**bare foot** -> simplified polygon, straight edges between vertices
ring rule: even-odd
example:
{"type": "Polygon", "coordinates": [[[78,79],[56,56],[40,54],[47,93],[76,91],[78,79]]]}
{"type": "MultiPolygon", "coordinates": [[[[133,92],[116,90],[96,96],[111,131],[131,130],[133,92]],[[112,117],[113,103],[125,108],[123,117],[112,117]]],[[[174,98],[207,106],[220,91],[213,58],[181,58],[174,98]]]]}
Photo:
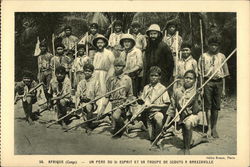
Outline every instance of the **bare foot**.
{"type": "Polygon", "coordinates": [[[178,151],[177,154],[178,155],[185,155],[185,151],[186,150],[182,149],[178,151]]]}
{"type": "Polygon", "coordinates": [[[211,138],[211,129],[208,129],[207,134],[207,138],[211,138]]]}
{"type": "Polygon", "coordinates": [[[184,152],[185,155],[190,155],[190,150],[189,149],[185,149],[184,152]]]}
{"type": "Polygon", "coordinates": [[[211,134],[213,138],[219,138],[219,136],[216,130],[213,130],[211,134]]]}
{"type": "Polygon", "coordinates": [[[30,124],[28,125],[33,125],[34,124],[33,120],[29,117],[27,120],[27,122],[30,124]]]}

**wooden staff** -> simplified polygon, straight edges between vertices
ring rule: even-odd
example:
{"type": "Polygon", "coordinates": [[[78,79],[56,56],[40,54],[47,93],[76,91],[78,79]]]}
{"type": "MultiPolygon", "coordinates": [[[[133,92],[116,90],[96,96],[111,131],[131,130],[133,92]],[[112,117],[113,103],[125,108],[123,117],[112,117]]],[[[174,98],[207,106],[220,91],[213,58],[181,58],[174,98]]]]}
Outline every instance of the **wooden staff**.
{"type": "MultiPolygon", "coordinates": [[[[123,108],[129,105],[134,103],[140,99],[138,98],[134,100],[133,100],[130,102],[128,102],[117,107],[116,107],[108,112],[100,116],[101,118],[118,109],[123,108]]],[[[78,127],[86,123],[94,121],[98,119],[98,117],[93,117],[95,118],[92,118],[81,123],[74,126],[70,128],[65,130],[64,132],[66,132],[70,130],[78,127]]]]}
{"type": "MultiPolygon", "coordinates": [[[[235,48],[231,53],[221,64],[214,72],[206,81],[206,82],[202,84],[200,88],[198,88],[195,94],[189,98],[189,99],[174,118],[168,123],[166,127],[169,127],[172,123],[177,117],[179,115],[184,111],[191,101],[197,94],[197,93],[201,91],[204,87],[214,76],[223,65],[228,61],[231,56],[232,58],[232,55],[236,52],[237,48],[235,48]]],[[[151,149],[152,147],[159,138],[161,137],[163,132],[164,132],[165,128],[163,126],[162,130],[152,143],[151,145],[151,149]]]]}
{"type": "Polygon", "coordinates": [[[70,112],[64,116],[60,118],[56,121],[53,122],[46,127],[48,128],[52,125],[62,120],[71,114],[85,107],[89,104],[93,103],[106,96],[119,90],[123,88],[125,88],[125,86],[122,86],[109,92],[104,95],[98,97],[85,104],[81,107],[70,112]]]}
{"type": "Polygon", "coordinates": [[[175,65],[176,63],[176,70],[175,68],[176,72],[176,76],[177,78],[178,70],[178,61],[179,57],[178,56],[178,51],[179,53],[178,49],[179,45],[178,47],[179,40],[178,39],[179,33],[180,32],[176,31],[176,44],[175,42],[176,46],[175,45],[176,49],[175,47],[176,55],[176,60],[175,65]]]}
{"type": "MultiPolygon", "coordinates": [[[[125,125],[112,136],[113,137],[115,136],[125,129],[131,122],[135,120],[135,118],[137,118],[147,107],[147,105],[143,105],[142,107],[137,114],[134,115],[125,125]]],[[[161,91],[163,92],[159,94],[156,98],[152,100],[151,104],[152,104],[166,92],[173,84],[179,80],[178,78],[177,80],[173,81],[168,87],[163,90],[165,91],[161,91]]]]}
{"type": "MultiPolygon", "coordinates": [[[[203,31],[202,24],[202,20],[200,19],[199,21],[200,25],[200,29],[201,45],[201,55],[200,60],[201,58],[201,65],[200,63],[201,67],[200,81],[200,85],[204,84],[203,83],[204,73],[204,64],[203,55],[204,51],[203,40],[203,31]]],[[[202,131],[204,135],[205,130],[205,126],[204,122],[205,118],[204,100],[204,97],[201,96],[202,106],[202,131]]],[[[202,91],[202,95],[204,91],[204,90],[203,88],[202,91]]]]}
{"type": "Polygon", "coordinates": [[[86,47],[85,45],[86,49],[86,55],[89,56],[89,51],[88,44],[89,40],[88,42],[88,35],[89,37],[88,32],[87,30],[86,35],[86,47]]]}
{"type": "Polygon", "coordinates": [[[55,36],[53,32],[52,37],[52,49],[54,58],[53,71],[53,77],[55,77],[55,42],[54,44],[55,40],[55,36]]]}

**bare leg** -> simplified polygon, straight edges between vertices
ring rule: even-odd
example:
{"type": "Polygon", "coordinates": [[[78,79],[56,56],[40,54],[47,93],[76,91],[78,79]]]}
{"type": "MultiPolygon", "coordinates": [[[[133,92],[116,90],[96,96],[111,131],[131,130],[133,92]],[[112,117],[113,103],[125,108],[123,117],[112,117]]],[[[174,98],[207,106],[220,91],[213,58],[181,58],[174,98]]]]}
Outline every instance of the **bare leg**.
{"type": "Polygon", "coordinates": [[[184,130],[183,132],[185,133],[183,133],[184,149],[184,153],[185,155],[189,155],[190,153],[190,148],[192,137],[192,126],[190,122],[186,122],[183,129],[184,130]]]}
{"type": "Polygon", "coordinates": [[[211,135],[215,138],[219,138],[216,128],[217,124],[218,114],[218,110],[213,110],[211,113],[211,135]]]}
{"type": "Polygon", "coordinates": [[[207,110],[206,113],[206,117],[207,121],[208,129],[207,133],[208,137],[211,137],[211,123],[212,125],[211,120],[211,110],[207,110]]]}

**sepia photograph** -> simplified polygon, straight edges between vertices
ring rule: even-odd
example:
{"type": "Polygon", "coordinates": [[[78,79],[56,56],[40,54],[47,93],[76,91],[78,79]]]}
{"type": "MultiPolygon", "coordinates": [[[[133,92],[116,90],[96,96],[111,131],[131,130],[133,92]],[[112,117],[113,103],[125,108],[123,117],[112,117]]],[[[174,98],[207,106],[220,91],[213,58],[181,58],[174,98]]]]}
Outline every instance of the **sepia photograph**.
{"type": "Polygon", "coordinates": [[[179,154],[218,155],[222,154],[237,155],[236,125],[237,111],[237,84],[236,25],[237,21],[236,13],[223,13],[207,12],[203,13],[185,12],[71,12],[65,13],[53,12],[15,12],[15,136],[15,154],[129,154],[179,154]]]}
{"type": "Polygon", "coordinates": [[[38,166],[51,167],[68,166],[109,167],[117,166],[142,167],[160,166],[175,167],[212,167],[248,167],[249,163],[249,121],[250,97],[249,90],[250,78],[249,71],[250,19],[248,2],[180,1],[81,1],[13,1],[2,2],[1,31],[1,133],[0,139],[1,155],[0,164],[5,167],[31,167],[38,166]]]}

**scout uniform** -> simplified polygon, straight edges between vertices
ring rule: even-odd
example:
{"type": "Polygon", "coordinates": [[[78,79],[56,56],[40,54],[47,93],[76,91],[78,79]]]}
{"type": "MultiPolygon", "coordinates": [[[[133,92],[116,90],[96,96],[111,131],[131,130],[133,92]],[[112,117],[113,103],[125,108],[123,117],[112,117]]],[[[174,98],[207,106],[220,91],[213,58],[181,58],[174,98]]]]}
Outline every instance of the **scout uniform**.
{"type": "Polygon", "coordinates": [[[37,100],[36,95],[36,91],[34,91],[30,93],[28,93],[30,89],[34,88],[37,84],[34,80],[31,79],[32,77],[32,76],[31,72],[26,72],[28,73],[24,73],[23,77],[28,77],[29,79],[30,77],[31,81],[30,85],[25,84],[25,82],[24,81],[18,82],[16,83],[15,88],[15,95],[25,95],[24,99],[23,97],[22,100],[22,104],[24,112],[25,112],[26,120],[27,122],[28,120],[29,124],[32,124],[32,118],[31,120],[32,110],[32,104],[34,104],[37,100]]]}
{"type": "Polygon", "coordinates": [[[120,41],[120,45],[123,47],[124,47],[124,43],[123,45],[124,40],[130,40],[132,43],[132,48],[129,50],[125,50],[121,52],[120,58],[122,58],[126,63],[124,70],[125,73],[129,73],[127,74],[131,77],[133,85],[133,93],[136,97],[139,93],[140,89],[140,82],[142,78],[142,73],[143,63],[142,54],[141,50],[135,47],[135,41],[132,35],[128,34],[124,34],[120,41]]]}
{"type": "MultiPolygon", "coordinates": [[[[205,105],[205,109],[209,110],[212,109],[216,110],[220,110],[221,97],[222,93],[222,83],[223,85],[222,79],[228,76],[229,76],[229,72],[228,68],[227,63],[225,63],[216,74],[208,83],[204,88],[204,95],[205,105]]],[[[204,80],[206,81],[222,63],[226,58],[224,54],[220,53],[218,53],[215,55],[211,55],[207,52],[208,53],[204,53],[199,60],[198,64],[199,70],[200,72],[201,62],[203,59],[204,71],[204,80]]]]}
{"type": "MultiPolygon", "coordinates": [[[[122,29],[120,32],[116,32],[112,33],[111,34],[109,38],[108,44],[115,57],[119,57],[122,50],[122,48],[120,44],[120,39],[121,39],[123,34],[122,29]]],[[[118,20],[114,22],[114,28],[117,24],[118,25],[122,26],[122,22],[119,20],[118,20]]]]}
{"type": "MultiPolygon", "coordinates": [[[[64,36],[62,40],[62,44],[64,45],[66,50],[70,50],[74,48],[75,44],[77,43],[79,39],[75,36],[74,35],[70,35],[68,36],[64,36]]],[[[67,26],[63,29],[65,30],[69,29],[71,32],[72,28],[70,26],[67,26]]]]}
{"type": "MultiPolygon", "coordinates": [[[[161,109],[153,108],[151,109],[145,109],[147,110],[142,113],[142,118],[144,122],[145,125],[147,125],[150,139],[150,141],[153,141],[158,134],[159,134],[161,130],[164,117],[164,111],[161,109]]],[[[150,84],[146,85],[143,90],[141,99],[146,103],[144,104],[151,104],[153,99],[154,99],[160,95],[166,88],[165,86],[160,83],[158,83],[154,86],[153,86],[150,84]]],[[[165,93],[152,103],[155,104],[168,104],[170,103],[170,99],[167,90],[165,93]]]]}
{"type": "Polygon", "coordinates": [[[71,61],[70,57],[69,57],[66,55],[58,55],[54,56],[51,58],[50,67],[52,70],[54,74],[54,69],[55,69],[60,66],[61,66],[65,67],[67,74],[69,73],[71,66],[71,61]]]}
{"type": "MultiPolygon", "coordinates": [[[[111,76],[107,81],[107,91],[109,92],[122,86],[125,86],[125,88],[119,90],[111,94],[106,97],[111,102],[112,108],[118,107],[119,106],[126,102],[128,100],[132,99],[133,95],[132,85],[132,81],[130,77],[128,75],[122,74],[121,75],[115,76],[111,76]]],[[[114,133],[116,133],[124,124],[124,120],[126,117],[126,109],[117,109],[117,110],[113,112],[112,117],[114,126],[114,133]]],[[[115,66],[119,65],[120,66],[124,66],[125,64],[125,62],[121,59],[116,59],[114,63],[115,66]]],[[[117,136],[121,136],[123,134],[121,133],[117,136]]]]}
{"type": "MultiPolygon", "coordinates": [[[[71,99],[71,83],[69,78],[65,76],[64,80],[61,82],[60,83],[57,79],[57,77],[55,77],[51,80],[48,92],[52,97],[56,97],[61,96],[68,94],[67,96],[62,99],[58,100],[57,99],[56,108],[58,116],[58,120],[59,119],[65,115],[67,114],[67,107],[69,106],[71,99]]],[[[62,66],[60,66],[56,68],[56,72],[60,70],[61,73],[66,73],[65,70],[66,69],[62,66]]],[[[67,123],[68,119],[67,117],[63,119],[63,123],[62,121],[59,122],[60,124],[67,123]]]]}
{"type": "MultiPolygon", "coordinates": [[[[74,81],[75,85],[76,87],[80,81],[84,78],[83,68],[85,64],[90,63],[90,59],[89,57],[85,55],[81,55],[77,54],[77,56],[74,60],[72,64],[72,72],[76,74],[75,77],[74,81]]],[[[84,45],[81,45],[83,46],[77,45],[80,46],[82,48],[84,48],[84,45]]],[[[77,47],[78,50],[81,48],[77,47]]]]}
{"type": "MultiPolygon", "coordinates": [[[[77,86],[76,96],[77,102],[76,106],[78,107],[78,104],[83,105],[81,104],[85,104],[94,99],[100,96],[100,85],[93,75],[90,78],[81,80],[77,86]]],[[[83,110],[83,112],[87,114],[87,115],[86,119],[88,120],[92,118],[93,117],[93,113],[97,108],[96,103],[89,103],[83,110]]],[[[88,67],[92,72],[94,69],[93,65],[89,64],[88,64],[84,66],[85,71],[88,67]]],[[[88,124],[88,128],[93,128],[97,126],[95,125],[93,125],[90,121],[88,124]]]]}
{"type": "Polygon", "coordinates": [[[45,52],[47,53],[41,54],[39,55],[38,60],[38,67],[40,71],[39,81],[44,83],[45,84],[47,89],[48,89],[49,84],[52,77],[51,67],[50,66],[50,62],[53,56],[51,53],[45,52]]]}

